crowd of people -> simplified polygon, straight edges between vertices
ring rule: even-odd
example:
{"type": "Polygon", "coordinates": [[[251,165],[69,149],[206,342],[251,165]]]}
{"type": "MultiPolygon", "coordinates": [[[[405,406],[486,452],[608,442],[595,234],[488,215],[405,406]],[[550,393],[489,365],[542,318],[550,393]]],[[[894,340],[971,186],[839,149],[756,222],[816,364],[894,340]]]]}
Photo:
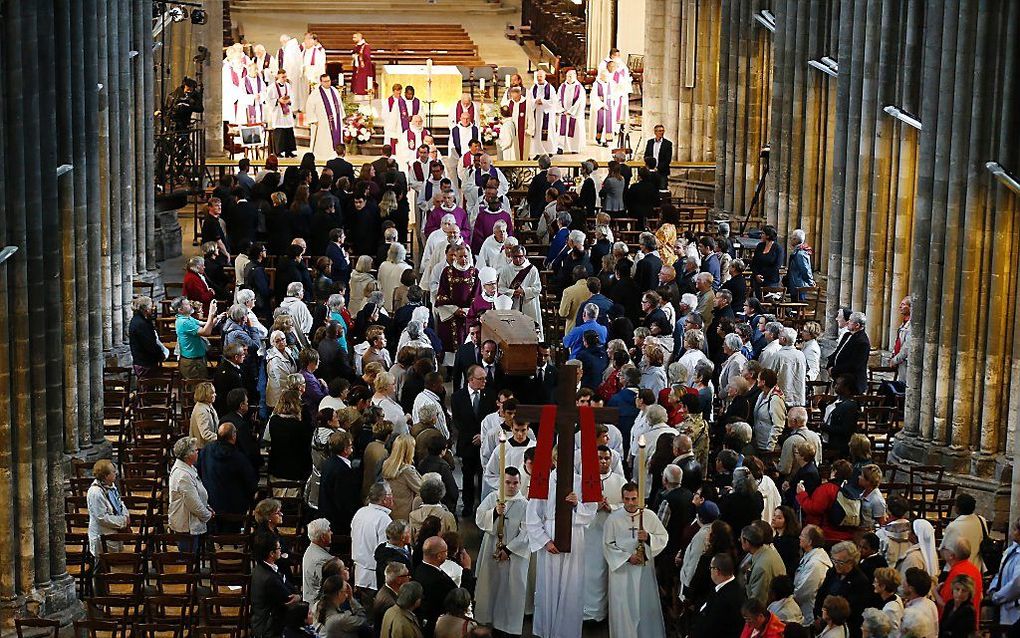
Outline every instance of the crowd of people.
{"type": "MultiPolygon", "coordinates": [[[[986,522],[964,493],[936,551],[934,528],[899,496],[886,499],[867,436],[859,432],[870,348],[863,312],[840,309],[836,350],[822,358],[817,321],[795,321],[778,302],[813,286],[812,251],[800,229],[784,240],[765,225],[756,246],[739,254],[725,222],[702,234],[681,230],[676,214],[662,202],[661,127],[656,138],[636,179],[626,163],[582,162],[580,186],[568,185],[544,155],[520,207],[511,208],[506,180],[476,147],[463,178],[452,180],[424,143],[406,163],[388,155],[356,169],[340,155],[320,170],[311,154],[282,173],[273,157],[253,176],[247,159],[217,184],[202,225],[203,255],[188,260],[183,296],[172,301],[178,372],[195,396],[189,434],[173,445],[168,528],[189,538],[180,549],[195,552],[221,516],[253,513],[251,609],[253,636],[413,636],[520,635],[530,615],[535,636],[580,637],[583,623],[608,621],[611,635],[960,637],[974,635],[983,598],[999,606],[999,622],[1010,627],[1020,614],[1019,526],[987,592],[983,587],[986,522]],[[615,408],[620,418],[595,428],[602,499],[586,503],[572,491],[572,552],[560,553],[554,540],[556,498],[529,497],[539,424],[517,417],[519,405],[555,401],[560,364],[581,366],[576,405],[615,408]],[[495,308],[520,310],[541,337],[534,369],[525,375],[506,372],[498,343],[480,338],[484,313],[495,308]],[[273,496],[304,499],[308,547],[280,534],[282,504],[273,496]],[[809,383],[828,378],[835,396],[816,421],[809,420],[809,383]],[[613,236],[616,218],[638,219],[637,249],[613,236]],[[465,520],[475,524],[484,538],[474,560],[460,536],[465,520]],[[525,244],[548,246],[544,255],[528,255],[525,244]],[[646,475],[639,476],[641,444],[647,452],[646,475]],[[209,361],[213,336],[219,336],[218,360],[209,361]],[[272,497],[254,502],[263,483],[272,497]]],[[[110,462],[99,462],[89,496],[91,539],[129,525],[110,462]]],[[[129,333],[136,377],[152,375],[170,354],[155,329],[153,300],[139,296],[129,333]]],[[[902,322],[890,363],[901,370],[908,365],[910,298],[900,304],[902,322]]]]}

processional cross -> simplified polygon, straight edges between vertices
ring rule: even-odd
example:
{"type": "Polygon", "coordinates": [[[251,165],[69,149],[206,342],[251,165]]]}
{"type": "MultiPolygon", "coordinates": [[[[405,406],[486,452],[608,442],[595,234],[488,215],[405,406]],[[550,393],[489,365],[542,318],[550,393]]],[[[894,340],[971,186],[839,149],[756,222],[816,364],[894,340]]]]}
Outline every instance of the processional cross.
{"type": "Polygon", "coordinates": [[[577,495],[579,502],[597,502],[601,500],[601,483],[595,444],[595,422],[617,422],[620,413],[614,408],[577,407],[576,395],[582,367],[574,362],[558,367],[557,403],[542,405],[519,405],[516,414],[520,419],[540,423],[534,470],[528,496],[535,497],[535,487],[544,483],[547,492],[549,465],[551,461],[553,434],[556,434],[556,459],[555,530],[554,543],[560,553],[571,552],[572,520],[573,506],[566,502],[566,498],[574,489],[575,424],[580,424],[582,444],[582,494],[577,495]]]}

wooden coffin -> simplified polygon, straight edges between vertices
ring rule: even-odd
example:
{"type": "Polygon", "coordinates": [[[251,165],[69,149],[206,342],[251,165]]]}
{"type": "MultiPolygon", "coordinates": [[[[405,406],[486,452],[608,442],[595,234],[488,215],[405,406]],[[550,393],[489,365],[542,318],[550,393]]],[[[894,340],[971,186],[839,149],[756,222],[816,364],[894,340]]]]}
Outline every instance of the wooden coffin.
{"type": "Polygon", "coordinates": [[[533,319],[519,311],[489,309],[481,316],[481,337],[483,341],[491,339],[497,343],[501,351],[501,364],[504,371],[509,374],[532,374],[536,368],[538,337],[533,319]]]}

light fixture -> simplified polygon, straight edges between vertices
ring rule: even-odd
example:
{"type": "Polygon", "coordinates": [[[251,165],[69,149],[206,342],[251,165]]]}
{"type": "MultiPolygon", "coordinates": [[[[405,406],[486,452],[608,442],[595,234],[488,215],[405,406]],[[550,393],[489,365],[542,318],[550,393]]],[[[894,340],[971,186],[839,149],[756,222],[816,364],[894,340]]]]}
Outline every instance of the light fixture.
{"type": "Polygon", "coordinates": [[[837,77],[838,72],[822,61],[816,60],[809,60],[808,63],[809,66],[818,70],[827,75],[833,77],[837,77]]]}
{"type": "Polygon", "coordinates": [[[56,170],[56,175],[58,178],[72,171],[74,166],[70,164],[63,164],[58,166],[56,170]]]}
{"type": "Polygon", "coordinates": [[[984,165],[1000,183],[1015,193],[1020,195],[1020,182],[1006,171],[998,162],[990,161],[984,165]]]}
{"type": "Polygon", "coordinates": [[[824,56],[821,58],[821,62],[830,68],[834,71],[838,72],[838,62],[830,56],[824,56]]]}
{"type": "Polygon", "coordinates": [[[892,105],[884,106],[884,112],[902,122],[918,130],[922,130],[922,124],[916,117],[897,107],[892,105]]]}
{"type": "Polygon", "coordinates": [[[207,12],[203,9],[197,8],[192,10],[191,15],[191,21],[193,25],[204,25],[208,22],[208,17],[207,12]]]}
{"type": "Polygon", "coordinates": [[[187,10],[183,7],[179,6],[174,6],[168,9],[167,13],[169,17],[173,22],[178,23],[183,21],[187,18],[188,14],[187,10]]]}
{"type": "Polygon", "coordinates": [[[762,10],[754,14],[754,20],[770,32],[774,33],[776,28],[776,22],[774,14],[771,11],[767,10],[762,10]]]}
{"type": "Polygon", "coordinates": [[[0,264],[3,264],[5,262],[18,251],[18,246],[10,245],[0,249],[0,264]]]}

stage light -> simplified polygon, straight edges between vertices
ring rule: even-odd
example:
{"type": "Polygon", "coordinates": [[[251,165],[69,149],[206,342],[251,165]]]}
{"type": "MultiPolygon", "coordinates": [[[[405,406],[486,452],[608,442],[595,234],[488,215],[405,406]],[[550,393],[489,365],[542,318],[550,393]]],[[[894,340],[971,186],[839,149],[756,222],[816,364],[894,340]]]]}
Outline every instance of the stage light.
{"type": "Polygon", "coordinates": [[[768,10],[762,10],[755,14],[754,17],[755,21],[769,31],[774,33],[776,28],[776,21],[773,13],[768,10]]]}
{"type": "Polygon", "coordinates": [[[182,7],[178,6],[174,6],[169,9],[167,13],[170,18],[173,22],[178,23],[183,21],[187,18],[188,14],[186,9],[182,7]]]}
{"type": "Polygon", "coordinates": [[[1016,194],[1020,195],[1020,182],[1006,171],[998,162],[990,161],[985,164],[986,167],[998,181],[1016,194]]]}
{"type": "Polygon", "coordinates": [[[11,245],[0,249],[0,264],[3,264],[5,262],[18,251],[18,246],[11,245]]]}
{"type": "Polygon", "coordinates": [[[809,60],[808,65],[830,76],[835,77],[838,75],[837,71],[833,69],[822,61],[816,60],[809,60]]]}
{"type": "Polygon", "coordinates": [[[917,118],[910,114],[893,105],[884,106],[884,112],[902,122],[918,130],[922,130],[922,123],[917,118]]]}
{"type": "Polygon", "coordinates": [[[192,10],[191,15],[191,21],[193,25],[205,25],[208,20],[207,12],[205,10],[196,8],[192,10]]]}

